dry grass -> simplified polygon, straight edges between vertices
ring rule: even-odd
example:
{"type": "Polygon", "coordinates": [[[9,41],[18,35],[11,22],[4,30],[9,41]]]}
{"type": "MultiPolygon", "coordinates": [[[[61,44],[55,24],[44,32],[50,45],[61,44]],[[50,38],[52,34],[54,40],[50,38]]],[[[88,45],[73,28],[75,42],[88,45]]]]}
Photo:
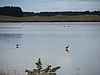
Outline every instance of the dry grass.
{"type": "Polygon", "coordinates": [[[96,15],[79,15],[75,16],[71,15],[73,16],[69,15],[57,15],[55,16],[34,16],[22,17],[18,17],[4,16],[0,16],[0,22],[100,22],[100,16],[96,15]]]}

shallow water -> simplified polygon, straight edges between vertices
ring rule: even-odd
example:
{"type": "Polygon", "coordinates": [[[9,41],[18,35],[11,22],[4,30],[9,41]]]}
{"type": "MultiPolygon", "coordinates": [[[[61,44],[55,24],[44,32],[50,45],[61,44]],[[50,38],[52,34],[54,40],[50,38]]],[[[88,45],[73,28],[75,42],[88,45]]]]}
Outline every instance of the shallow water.
{"type": "Polygon", "coordinates": [[[24,75],[24,70],[26,69],[30,69],[32,70],[35,66],[36,68],[35,63],[40,57],[43,62],[43,67],[47,67],[46,66],[51,64],[53,68],[54,67],[60,65],[61,67],[62,68],[57,71],[58,75],[99,75],[100,73],[100,31],[100,22],[47,22],[49,23],[41,22],[31,22],[27,23],[21,22],[23,23],[0,23],[0,69],[2,69],[11,74],[14,69],[17,69],[17,74],[20,73],[20,74],[23,73],[24,75]],[[65,50],[65,48],[68,44],[69,46],[69,52],[68,54],[65,50]],[[19,47],[20,48],[16,48],[16,44],[20,44],[19,47]]]}

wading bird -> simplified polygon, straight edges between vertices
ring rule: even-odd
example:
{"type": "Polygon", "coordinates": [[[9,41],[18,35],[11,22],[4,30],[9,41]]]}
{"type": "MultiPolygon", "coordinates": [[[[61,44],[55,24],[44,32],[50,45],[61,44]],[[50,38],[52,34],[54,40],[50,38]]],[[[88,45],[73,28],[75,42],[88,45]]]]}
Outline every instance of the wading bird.
{"type": "Polygon", "coordinates": [[[69,49],[68,51],[69,46],[69,44],[66,48],[66,50],[69,54],[69,49]]]}
{"type": "Polygon", "coordinates": [[[16,47],[16,48],[20,48],[19,47],[20,44],[17,44],[16,47]]]}

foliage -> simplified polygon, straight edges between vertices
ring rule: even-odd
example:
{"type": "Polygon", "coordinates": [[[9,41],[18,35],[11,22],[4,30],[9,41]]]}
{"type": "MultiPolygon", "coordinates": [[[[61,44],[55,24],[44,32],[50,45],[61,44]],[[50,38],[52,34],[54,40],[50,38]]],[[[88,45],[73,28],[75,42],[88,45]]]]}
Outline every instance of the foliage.
{"type": "Polygon", "coordinates": [[[23,15],[22,9],[19,7],[14,7],[7,6],[3,7],[0,7],[0,15],[15,16],[18,17],[22,17],[23,15]]]}
{"type": "Polygon", "coordinates": [[[59,68],[60,70],[60,66],[52,68],[50,72],[54,72],[58,70],[59,68]]]}
{"type": "Polygon", "coordinates": [[[48,17],[52,16],[63,15],[63,16],[67,15],[68,17],[68,15],[72,16],[83,15],[99,15],[100,17],[100,11],[99,10],[95,11],[88,11],[90,10],[84,11],[63,11],[57,12],[59,11],[55,12],[37,12],[39,13],[31,12],[23,12],[21,8],[20,7],[10,6],[3,6],[5,7],[0,7],[0,15],[13,16],[19,17],[28,16],[47,16],[45,17],[49,16],[48,17]]]}
{"type": "Polygon", "coordinates": [[[59,66],[52,68],[51,69],[51,65],[49,65],[45,68],[43,69],[41,60],[40,59],[39,57],[38,62],[34,63],[36,64],[36,69],[33,69],[33,71],[26,69],[25,72],[27,72],[27,75],[56,75],[55,71],[56,72],[59,68],[60,70],[60,66],[59,66]]]}

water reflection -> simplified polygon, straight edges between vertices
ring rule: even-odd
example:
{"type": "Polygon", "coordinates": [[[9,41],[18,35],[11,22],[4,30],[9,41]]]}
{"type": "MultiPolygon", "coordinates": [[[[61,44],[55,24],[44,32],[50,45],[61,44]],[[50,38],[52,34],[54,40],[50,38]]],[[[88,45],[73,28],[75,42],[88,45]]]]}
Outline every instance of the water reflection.
{"type": "Polygon", "coordinates": [[[16,43],[20,43],[21,41],[21,36],[23,35],[19,34],[0,34],[0,47],[1,47],[0,51],[3,47],[3,49],[8,48],[13,48],[12,45],[13,47],[16,43]]]}

